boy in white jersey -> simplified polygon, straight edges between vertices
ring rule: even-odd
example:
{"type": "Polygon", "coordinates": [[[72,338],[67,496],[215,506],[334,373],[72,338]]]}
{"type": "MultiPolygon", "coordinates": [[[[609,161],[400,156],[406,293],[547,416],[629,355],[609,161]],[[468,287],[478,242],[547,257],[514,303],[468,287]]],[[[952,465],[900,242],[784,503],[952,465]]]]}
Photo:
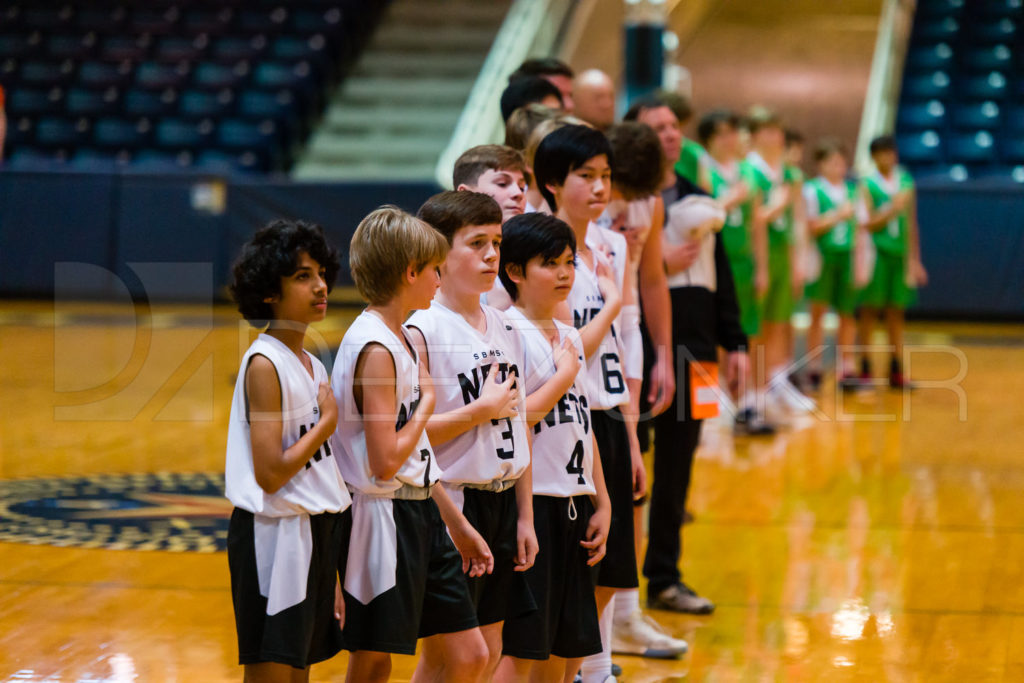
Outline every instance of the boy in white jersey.
{"type": "MultiPolygon", "coordinates": [[[[668,356],[667,364],[671,366],[671,313],[662,247],[664,207],[659,191],[663,178],[664,157],[659,137],[650,126],[633,120],[614,125],[607,133],[613,156],[613,177],[612,200],[599,222],[602,227],[625,236],[628,243],[627,276],[631,281],[625,292],[632,292],[631,300],[624,300],[622,315],[623,321],[624,372],[629,392],[630,410],[626,413],[631,442],[635,439],[641,452],[649,447],[648,423],[646,419],[638,429],[637,422],[642,410],[657,415],[664,407],[653,406],[655,395],[649,395],[641,403],[645,363],[656,377],[656,349],[668,356]],[[641,302],[644,310],[644,331],[639,324],[641,302]]],[[[632,654],[655,658],[673,658],[687,651],[687,642],[667,635],[654,620],[644,614],[640,608],[639,589],[621,589],[616,593],[612,645],[615,654],[632,654]]],[[[634,540],[637,557],[642,553],[643,517],[647,496],[646,489],[641,496],[634,496],[634,540]]]]}
{"type": "Polygon", "coordinates": [[[606,557],[599,570],[597,600],[602,616],[602,639],[605,644],[599,663],[583,662],[584,681],[602,680],[610,674],[610,610],[604,609],[619,588],[638,588],[633,522],[633,493],[642,493],[646,478],[640,451],[629,437],[623,410],[628,410],[629,396],[624,374],[620,313],[623,297],[619,292],[630,284],[625,276],[627,252],[625,238],[592,224],[603,212],[609,200],[611,188],[610,145],[603,134],[587,126],[567,125],[547,135],[537,148],[534,166],[536,181],[548,203],[572,229],[576,238],[579,265],[573,286],[560,318],[580,329],[587,360],[587,385],[593,426],[612,507],[612,516],[606,557]]]}
{"type": "Polygon", "coordinates": [[[447,680],[478,681],[488,658],[462,571],[478,576],[494,568],[489,549],[437,482],[442,476],[424,429],[435,404],[430,378],[402,323],[411,311],[428,307],[438,285],[437,269],[448,250],[444,238],[420,220],[394,207],[381,207],[364,218],[353,235],[349,253],[352,276],[359,291],[370,304],[348,328],[336,358],[331,383],[341,411],[334,440],[338,464],[353,494],[352,530],[344,585],[346,609],[345,647],[351,651],[347,680],[358,683],[387,680],[391,667],[390,653],[414,654],[417,639],[443,634],[440,640],[447,680]]]}
{"type": "Polygon", "coordinates": [[[254,327],[266,327],[242,358],[230,413],[225,470],[226,495],[235,506],[228,531],[228,557],[239,646],[239,663],[245,666],[245,680],[291,681],[308,679],[308,666],[332,657],[341,649],[344,609],[337,572],[339,552],[348,528],[350,496],[335,464],[329,440],[337,421],[337,409],[323,364],[302,348],[308,324],[324,319],[328,295],[339,267],[336,250],[328,245],[320,228],[299,222],[276,221],[260,231],[245,245],[233,269],[232,293],[244,318],[254,327]]]}
{"type": "MultiPolygon", "coordinates": [[[[467,581],[490,657],[484,680],[490,680],[501,656],[501,636],[504,620],[537,609],[522,573],[532,565],[538,548],[533,523],[529,444],[525,420],[525,396],[519,389],[522,348],[503,312],[480,303],[481,294],[490,290],[497,275],[502,231],[502,212],[495,200],[482,192],[458,191],[435,194],[421,208],[417,216],[444,236],[450,247],[441,271],[441,286],[429,309],[415,312],[406,323],[434,382],[437,406],[425,429],[443,472],[442,481],[453,501],[489,544],[496,565],[493,573],[467,581]]],[[[417,665],[417,672],[430,681],[444,672],[438,637],[424,639],[424,653],[417,665]]]]}
{"type": "Polygon", "coordinates": [[[512,148],[501,145],[480,145],[467,150],[456,161],[453,171],[453,187],[457,190],[467,190],[483,193],[491,197],[499,204],[503,221],[524,212],[526,200],[526,170],[524,161],[520,152],[512,148]]]}
{"type": "Polygon", "coordinates": [[[536,530],[540,546],[536,564],[525,574],[540,609],[505,622],[504,653],[497,681],[572,681],[583,657],[599,652],[602,648],[591,568],[603,557],[611,510],[603,478],[600,458],[596,458],[579,332],[555,319],[556,309],[564,303],[572,288],[575,271],[575,236],[562,220],[536,212],[515,218],[504,225],[500,277],[516,304],[506,313],[524,349],[521,373],[526,400],[526,415],[533,434],[533,501],[536,530]]]}

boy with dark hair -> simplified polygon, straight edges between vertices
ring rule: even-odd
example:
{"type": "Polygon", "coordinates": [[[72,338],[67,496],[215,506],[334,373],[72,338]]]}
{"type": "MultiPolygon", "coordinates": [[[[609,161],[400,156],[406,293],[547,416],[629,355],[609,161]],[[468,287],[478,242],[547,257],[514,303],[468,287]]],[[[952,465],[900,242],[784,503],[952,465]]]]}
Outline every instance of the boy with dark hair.
{"type": "Polygon", "coordinates": [[[618,588],[638,588],[633,523],[634,490],[642,493],[645,475],[639,449],[632,448],[622,409],[628,410],[629,396],[624,374],[620,311],[624,297],[620,292],[631,284],[626,277],[626,239],[592,225],[606,207],[611,193],[611,148],[605,135],[587,126],[567,125],[547,135],[538,147],[534,163],[536,181],[549,206],[572,228],[577,244],[578,270],[561,319],[580,329],[588,365],[587,380],[593,427],[612,507],[612,515],[607,554],[600,567],[596,597],[602,616],[602,652],[596,659],[588,658],[583,665],[584,681],[602,680],[610,674],[610,634],[613,609],[606,609],[618,588]]]}
{"type": "Polygon", "coordinates": [[[524,76],[524,77],[512,80],[502,93],[500,100],[500,107],[503,121],[507,122],[513,111],[530,103],[538,103],[560,112],[564,108],[562,96],[558,88],[545,78],[534,76],[524,76]]]}
{"type": "Polygon", "coordinates": [[[570,293],[575,274],[575,235],[560,219],[536,212],[515,218],[504,225],[499,277],[516,304],[506,314],[524,350],[521,372],[526,401],[526,418],[533,435],[533,507],[539,547],[536,564],[525,574],[540,610],[505,622],[505,656],[499,669],[499,681],[571,681],[583,657],[601,651],[601,640],[591,567],[603,558],[611,511],[599,458],[594,457],[595,446],[586,388],[582,346],[578,331],[556,319],[556,311],[570,293]]]}
{"type": "Polygon", "coordinates": [[[414,654],[417,639],[439,635],[448,680],[477,681],[487,664],[487,651],[465,580],[459,575],[468,569],[473,577],[493,571],[493,559],[486,544],[448,496],[444,487],[435,485],[442,475],[425,430],[436,400],[430,378],[403,322],[411,311],[428,307],[438,285],[437,271],[449,248],[443,237],[424,222],[396,208],[385,206],[370,213],[357,227],[349,247],[350,267],[355,284],[369,305],[349,327],[341,343],[331,379],[337,402],[344,407],[334,439],[339,467],[353,492],[353,523],[345,577],[346,628],[345,647],[350,650],[347,680],[351,682],[382,681],[390,677],[391,653],[414,654]]]}
{"type": "MultiPolygon", "coordinates": [[[[836,365],[841,375],[839,381],[841,387],[852,388],[856,383],[853,371],[853,359],[844,352],[854,342],[856,294],[854,279],[854,250],[857,222],[856,214],[857,196],[855,184],[845,178],[848,169],[847,152],[838,140],[824,138],[816,147],[814,156],[820,174],[806,184],[804,191],[809,233],[814,238],[818,253],[818,266],[814,277],[807,287],[807,296],[810,302],[811,321],[807,334],[807,351],[813,355],[824,344],[823,316],[831,307],[840,318],[837,338],[836,365]]],[[[808,382],[814,389],[821,386],[822,354],[815,354],[810,362],[808,382]]]]}
{"type": "MultiPolygon", "coordinates": [[[[641,397],[646,357],[670,346],[670,308],[661,247],[664,209],[659,192],[665,163],[659,138],[649,126],[633,121],[616,124],[608,133],[612,154],[612,200],[597,224],[626,237],[628,253],[626,271],[628,280],[622,313],[623,364],[629,396],[629,410],[625,413],[631,448],[642,454],[649,440],[641,437],[637,424],[641,411],[641,397]],[[640,312],[638,297],[643,300],[645,317],[662,337],[646,344],[639,324],[640,312]]],[[[669,636],[640,609],[639,588],[623,588],[617,592],[614,603],[612,652],[662,658],[676,657],[687,650],[687,642],[669,636]]],[[[634,498],[633,516],[635,551],[640,556],[643,531],[643,509],[647,498],[645,485],[641,496],[634,498]]]]}
{"type": "MultiPolygon", "coordinates": [[[[887,135],[876,138],[870,143],[870,152],[876,169],[863,178],[861,192],[867,211],[865,226],[871,234],[876,256],[870,280],[860,295],[859,335],[863,344],[868,345],[879,313],[884,313],[892,354],[889,371],[889,385],[894,388],[908,388],[912,386],[902,369],[904,311],[916,298],[916,288],[927,283],[927,273],[921,261],[915,185],[909,173],[899,165],[895,138],[887,135]]],[[[866,352],[861,361],[861,377],[866,380],[870,378],[870,363],[866,352]]]]}
{"type": "MultiPolygon", "coordinates": [[[[453,501],[488,544],[494,557],[494,573],[467,581],[489,654],[484,680],[491,680],[502,653],[502,626],[505,620],[537,609],[522,573],[531,567],[538,548],[533,523],[530,453],[525,417],[525,395],[521,390],[522,347],[503,313],[480,303],[481,295],[492,288],[497,274],[502,232],[502,213],[493,199],[485,194],[468,191],[449,191],[432,196],[420,209],[419,217],[444,236],[450,248],[441,269],[441,287],[428,309],[415,312],[406,323],[436,385],[436,408],[425,428],[443,472],[442,481],[453,501]]],[[[416,672],[430,681],[443,674],[443,652],[436,638],[427,638],[416,672]]]]}
{"type": "Polygon", "coordinates": [[[228,533],[228,556],[239,649],[239,663],[245,666],[245,680],[290,681],[308,678],[308,666],[334,656],[342,647],[341,623],[345,613],[338,576],[338,559],[351,517],[343,514],[352,501],[333,459],[329,440],[335,428],[338,411],[323,364],[303,348],[307,326],[325,318],[327,298],[339,268],[337,254],[317,225],[279,220],[258,231],[244,247],[233,268],[231,292],[243,317],[254,327],[266,327],[244,355],[236,381],[229,421],[225,473],[226,495],[234,505],[228,533]]]}
{"type": "MultiPolygon", "coordinates": [[[[761,319],[761,300],[768,288],[768,250],[766,228],[761,210],[763,200],[751,165],[743,161],[739,117],[729,110],[715,110],[704,116],[698,126],[698,136],[708,153],[704,158],[699,173],[700,186],[722,204],[726,212],[726,220],[722,232],[722,238],[731,266],[743,329],[752,348],[760,347],[761,319]]],[[[775,433],[775,427],[764,418],[764,387],[766,378],[763,368],[750,367],[752,371],[747,380],[747,390],[739,396],[735,424],[737,432],[752,435],[766,435],[775,433]]]]}
{"type": "Polygon", "coordinates": [[[457,190],[466,190],[483,193],[493,198],[498,204],[502,213],[502,222],[524,212],[526,198],[526,167],[521,153],[511,147],[500,145],[480,145],[465,151],[455,162],[453,173],[453,187],[457,190]]]}
{"type": "Polygon", "coordinates": [[[526,59],[509,78],[509,82],[527,76],[539,76],[551,82],[560,92],[565,113],[572,113],[574,109],[573,90],[573,80],[575,75],[572,69],[564,62],[554,57],[526,59]]]}

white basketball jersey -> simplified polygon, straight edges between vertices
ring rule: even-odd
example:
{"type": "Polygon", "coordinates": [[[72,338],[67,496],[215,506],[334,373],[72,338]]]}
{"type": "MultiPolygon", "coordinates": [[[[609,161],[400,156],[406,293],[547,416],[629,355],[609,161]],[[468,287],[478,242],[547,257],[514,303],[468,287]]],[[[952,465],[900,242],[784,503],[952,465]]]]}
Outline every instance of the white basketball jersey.
{"type": "Polygon", "coordinates": [[[321,415],[317,399],[320,384],[328,381],[326,370],[319,360],[307,352],[313,368],[313,377],[307,371],[302,362],[284,343],[267,334],[260,334],[244,355],[237,378],[229,420],[225,469],[226,496],[237,507],[259,515],[273,517],[343,511],[352,502],[335,462],[337,455],[329,440],[324,442],[305,465],[275,493],[269,494],[258,485],[254,471],[249,410],[244,380],[253,355],[263,355],[273,364],[280,384],[281,396],[282,450],[289,448],[318,423],[321,415]]]}
{"type": "MultiPolygon", "coordinates": [[[[498,372],[498,382],[504,382],[511,373],[519,382],[522,353],[518,338],[511,330],[502,313],[488,306],[482,306],[486,322],[486,331],[482,334],[461,316],[434,300],[429,309],[415,312],[407,322],[407,326],[419,329],[424,336],[430,373],[436,389],[435,414],[445,413],[464,407],[478,398],[490,372],[498,372]]],[[[520,390],[519,415],[512,418],[492,419],[433,447],[438,461],[444,473],[442,480],[450,484],[480,484],[498,480],[516,480],[528,465],[530,458],[525,419],[525,394],[520,390]]]]}
{"type": "MultiPolygon", "coordinates": [[[[621,235],[590,225],[585,242],[592,252],[594,268],[589,268],[579,259],[575,280],[567,301],[572,312],[574,327],[578,329],[589,323],[605,304],[599,289],[595,266],[600,260],[612,268],[617,286],[622,289],[625,279],[626,255],[626,241],[621,235]]],[[[624,354],[619,333],[620,323],[618,317],[602,340],[598,350],[587,359],[587,393],[591,401],[591,409],[605,410],[628,403],[629,397],[622,365],[624,354]]]]}
{"type": "Polygon", "coordinates": [[[339,407],[338,424],[334,439],[337,464],[349,487],[360,492],[372,494],[390,494],[405,484],[416,487],[425,487],[439,480],[442,470],[437,466],[425,429],[405,462],[391,480],[379,480],[370,470],[364,427],[364,417],[357,407],[353,392],[355,371],[358,358],[367,345],[375,343],[385,347],[391,354],[396,370],[395,409],[396,417],[380,415],[378,419],[395,419],[395,431],[401,429],[409,420],[419,404],[420,394],[418,359],[410,353],[409,347],[390,330],[381,318],[365,309],[349,327],[341,343],[335,362],[331,378],[331,385],[339,407]]]}
{"type": "MultiPolygon", "coordinates": [[[[560,342],[570,335],[579,353],[581,365],[577,378],[548,414],[533,426],[532,464],[533,491],[535,495],[566,497],[578,495],[592,495],[596,493],[593,481],[593,440],[588,399],[585,384],[586,374],[582,343],[576,330],[555,320],[560,342]]],[[[515,307],[507,312],[508,319],[517,331],[524,350],[522,373],[526,395],[535,392],[554,376],[557,370],[554,362],[552,346],[545,335],[515,307]]]]}

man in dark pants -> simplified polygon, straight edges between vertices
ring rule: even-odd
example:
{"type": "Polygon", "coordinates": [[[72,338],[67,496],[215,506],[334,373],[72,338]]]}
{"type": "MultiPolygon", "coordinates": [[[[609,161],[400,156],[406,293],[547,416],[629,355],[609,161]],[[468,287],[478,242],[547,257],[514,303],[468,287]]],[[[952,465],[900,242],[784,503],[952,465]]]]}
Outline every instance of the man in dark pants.
{"type": "MultiPolygon", "coordinates": [[[[642,573],[648,580],[648,607],[704,615],[714,611],[714,604],[684,584],[678,567],[682,551],[681,533],[694,456],[699,441],[702,419],[717,414],[718,368],[717,348],[726,350],[725,374],[730,385],[745,377],[747,366],[747,339],[740,326],[738,305],[731,270],[719,232],[725,213],[700,188],[668,168],[662,190],[666,213],[663,249],[670,290],[677,387],[673,405],[653,420],[655,444],[649,518],[648,545],[642,573]]],[[[654,127],[662,142],[666,158],[677,159],[682,138],[673,100],[656,97],[636,103],[625,117],[654,127]]]]}

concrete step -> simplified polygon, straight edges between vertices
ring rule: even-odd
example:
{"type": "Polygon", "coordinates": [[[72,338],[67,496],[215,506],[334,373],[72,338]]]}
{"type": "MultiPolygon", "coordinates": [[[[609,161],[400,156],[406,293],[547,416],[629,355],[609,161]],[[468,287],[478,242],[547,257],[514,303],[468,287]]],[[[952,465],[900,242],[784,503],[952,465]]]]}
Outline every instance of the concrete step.
{"type": "Polygon", "coordinates": [[[474,79],[460,78],[447,78],[403,77],[399,76],[383,77],[354,76],[346,81],[342,89],[339,102],[371,102],[401,106],[412,102],[419,103],[425,102],[464,103],[472,88],[474,79]]]}
{"type": "Polygon", "coordinates": [[[352,159],[389,159],[400,160],[433,155],[435,161],[449,140],[449,136],[420,137],[408,136],[388,136],[378,135],[342,138],[318,133],[309,145],[309,151],[320,159],[330,158],[335,160],[352,159]]]}
{"type": "Polygon", "coordinates": [[[479,72],[487,53],[452,54],[446,51],[442,52],[418,54],[413,52],[398,52],[382,47],[368,51],[353,72],[353,76],[410,76],[414,75],[435,76],[451,76],[474,79],[479,72]]]}
{"type": "Polygon", "coordinates": [[[485,57],[496,34],[496,27],[472,28],[442,24],[436,25],[385,24],[377,31],[372,40],[370,49],[380,46],[395,51],[437,52],[448,54],[467,52],[479,52],[485,57]]]}
{"type": "Polygon", "coordinates": [[[361,163],[338,164],[318,161],[310,161],[298,165],[293,172],[293,178],[300,180],[363,180],[380,179],[396,181],[401,180],[418,180],[431,179],[434,174],[436,161],[414,163],[394,164],[384,164],[372,161],[361,163]]]}
{"type": "Polygon", "coordinates": [[[389,106],[378,107],[360,106],[333,106],[325,115],[322,125],[324,129],[337,133],[364,130],[368,131],[387,130],[391,132],[412,131],[430,132],[432,134],[450,132],[461,114],[461,108],[452,106],[432,108],[421,107],[409,108],[389,106]]]}
{"type": "Polygon", "coordinates": [[[390,7],[384,22],[400,24],[423,25],[498,25],[507,13],[511,3],[493,0],[483,0],[476,2],[396,2],[390,7]]]}

